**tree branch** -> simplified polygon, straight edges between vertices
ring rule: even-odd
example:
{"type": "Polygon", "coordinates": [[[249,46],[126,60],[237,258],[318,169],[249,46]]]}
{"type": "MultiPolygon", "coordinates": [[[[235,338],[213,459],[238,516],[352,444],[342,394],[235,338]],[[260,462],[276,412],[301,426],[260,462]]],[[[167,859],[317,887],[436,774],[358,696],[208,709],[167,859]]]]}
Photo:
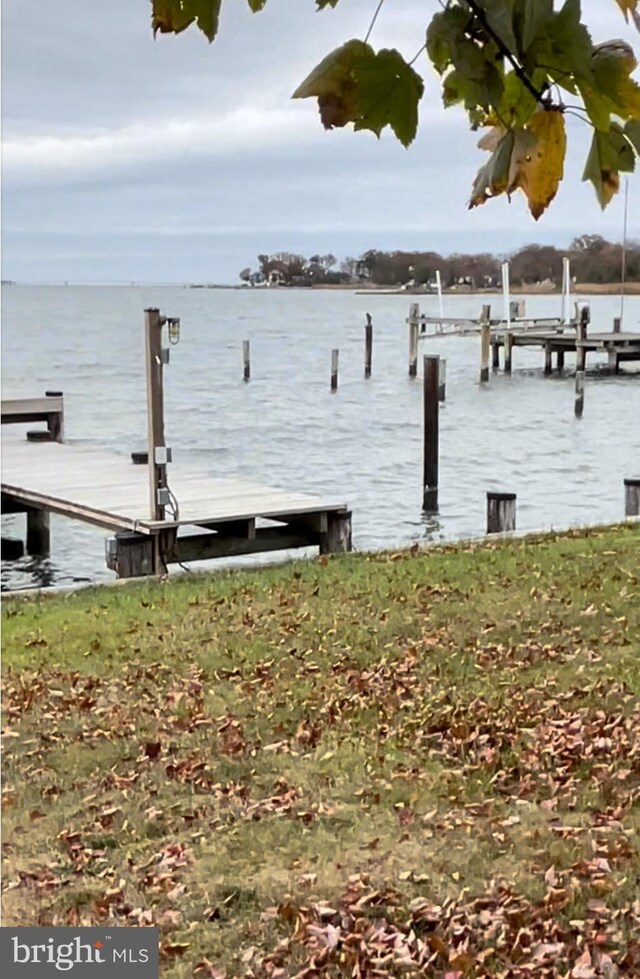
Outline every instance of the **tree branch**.
{"type": "Polygon", "coordinates": [[[539,91],[535,87],[520,64],[519,64],[514,55],[493,28],[489,22],[485,12],[481,5],[475,0],[465,0],[482,26],[495,42],[500,52],[509,62],[513,68],[516,75],[520,80],[524,86],[530,93],[541,105],[546,106],[545,94],[545,90],[539,91]]]}

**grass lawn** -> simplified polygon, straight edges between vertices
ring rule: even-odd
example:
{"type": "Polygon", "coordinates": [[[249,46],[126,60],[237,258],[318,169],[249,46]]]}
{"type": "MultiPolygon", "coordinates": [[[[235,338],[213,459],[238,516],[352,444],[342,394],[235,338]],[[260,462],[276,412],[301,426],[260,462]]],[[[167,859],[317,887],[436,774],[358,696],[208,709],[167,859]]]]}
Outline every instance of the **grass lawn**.
{"type": "Polygon", "coordinates": [[[160,928],[162,977],[361,977],[595,977],[640,976],[640,526],[625,526],[542,538],[445,547],[425,552],[346,556],[258,569],[3,601],[4,767],[3,897],[5,925],[156,925],[160,928]]]}

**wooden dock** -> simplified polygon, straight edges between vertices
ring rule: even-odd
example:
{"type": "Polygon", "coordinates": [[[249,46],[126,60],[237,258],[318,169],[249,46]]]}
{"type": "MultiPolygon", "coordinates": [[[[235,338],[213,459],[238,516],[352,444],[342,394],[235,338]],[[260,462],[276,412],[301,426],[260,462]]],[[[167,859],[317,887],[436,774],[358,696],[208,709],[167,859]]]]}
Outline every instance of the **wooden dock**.
{"type": "Polygon", "coordinates": [[[149,518],[147,466],[134,464],[126,457],[102,450],[52,442],[34,444],[16,439],[5,439],[2,448],[2,509],[4,513],[26,512],[38,515],[54,513],[110,530],[116,535],[107,542],[107,564],[120,578],[165,572],[167,564],[255,553],[318,546],[321,553],[351,550],[351,515],[345,504],[300,493],[291,493],[243,480],[212,478],[205,469],[177,464],[171,467],[170,487],[180,510],[160,521],[149,518]]]}
{"type": "Polygon", "coordinates": [[[587,353],[606,353],[608,357],[608,369],[611,374],[618,373],[620,362],[640,360],[640,333],[628,332],[611,332],[591,333],[582,337],[574,329],[563,332],[552,331],[522,332],[502,330],[491,333],[490,342],[493,353],[493,365],[495,370],[499,368],[500,349],[504,349],[504,367],[508,373],[511,369],[511,352],[514,347],[528,347],[541,348],[545,354],[544,370],[546,374],[552,374],[554,354],[556,358],[557,369],[561,371],[564,367],[564,359],[567,352],[576,353],[577,370],[585,370],[587,353]]]}

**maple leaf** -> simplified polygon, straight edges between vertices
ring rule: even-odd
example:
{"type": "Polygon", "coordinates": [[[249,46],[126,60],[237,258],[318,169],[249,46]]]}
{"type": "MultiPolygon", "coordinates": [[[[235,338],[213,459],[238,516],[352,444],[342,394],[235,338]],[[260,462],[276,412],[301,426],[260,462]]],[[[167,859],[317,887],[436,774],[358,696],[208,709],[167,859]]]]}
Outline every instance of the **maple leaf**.
{"type": "Polygon", "coordinates": [[[532,216],[537,220],[542,214],[555,196],[563,176],[564,159],[566,150],[566,134],[563,114],[558,110],[553,108],[541,108],[532,116],[524,130],[518,131],[514,140],[514,149],[510,169],[507,193],[511,193],[517,188],[521,189],[527,198],[532,216]]]}

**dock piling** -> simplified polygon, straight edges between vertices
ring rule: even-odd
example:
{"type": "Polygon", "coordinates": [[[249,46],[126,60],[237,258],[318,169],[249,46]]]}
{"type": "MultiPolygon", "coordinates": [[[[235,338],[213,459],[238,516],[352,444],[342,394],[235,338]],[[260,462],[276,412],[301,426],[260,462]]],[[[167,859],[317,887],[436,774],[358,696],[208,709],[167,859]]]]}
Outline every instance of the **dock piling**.
{"type": "Polygon", "coordinates": [[[616,333],[622,332],[621,331],[622,320],[621,317],[615,317],[613,321],[613,332],[616,333]]]}
{"type": "Polygon", "coordinates": [[[414,379],[417,375],[418,350],[419,314],[419,304],[413,302],[410,306],[409,321],[409,376],[414,379]]]}
{"type": "Polygon", "coordinates": [[[577,370],[575,377],[575,393],[574,414],[576,418],[581,418],[583,414],[584,402],[584,389],[585,375],[584,370],[577,370]]]}
{"type": "Polygon", "coordinates": [[[64,438],[64,419],[63,392],[56,390],[45,390],[45,398],[52,398],[61,399],[61,407],[59,411],[51,412],[47,418],[47,428],[49,432],[51,440],[62,442],[64,438]]]}
{"type": "Polygon", "coordinates": [[[581,308],[577,326],[576,349],[576,371],[584,371],[586,367],[586,347],[580,344],[580,341],[586,341],[587,335],[588,325],[590,321],[590,308],[586,305],[581,308]]]}
{"type": "Polygon", "coordinates": [[[489,358],[491,337],[490,320],[490,306],[486,305],[482,306],[481,331],[481,358],[480,383],[487,383],[489,380],[489,358]]]}
{"type": "Polygon", "coordinates": [[[27,526],[26,539],[26,550],[29,555],[36,556],[47,556],[50,552],[50,514],[47,510],[37,509],[31,509],[26,511],[26,522],[27,526]]]}
{"type": "Polygon", "coordinates": [[[640,516],[640,477],[624,478],[625,496],[625,516],[640,516]]]}
{"type": "Polygon", "coordinates": [[[249,382],[251,377],[250,348],[250,340],[243,340],[243,378],[244,382],[249,382]]]}
{"type": "Polygon", "coordinates": [[[427,512],[436,512],[438,508],[439,433],[439,356],[423,356],[423,417],[424,421],[423,434],[423,509],[427,512]]]}
{"type": "Polygon", "coordinates": [[[504,374],[511,374],[512,370],[512,359],[513,339],[513,335],[511,332],[507,332],[504,341],[504,374]]]}
{"type": "Polygon", "coordinates": [[[366,313],[367,322],[365,326],[365,351],[364,374],[365,378],[371,377],[372,369],[373,326],[372,325],[372,318],[370,314],[366,313]]]}
{"type": "Polygon", "coordinates": [[[548,376],[552,374],[552,347],[551,343],[547,342],[544,349],[545,356],[544,367],[544,374],[548,376]]]}
{"type": "Polygon", "coordinates": [[[331,374],[330,389],[332,393],[337,392],[338,386],[338,378],[339,356],[339,349],[332,349],[331,358],[331,374]]]}
{"type": "Polygon", "coordinates": [[[492,369],[494,373],[499,372],[500,362],[500,350],[499,343],[497,342],[491,344],[492,360],[492,369]]]}
{"type": "Polygon", "coordinates": [[[516,493],[487,492],[487,534],[514,531],[516,526],[516,493]]]}

